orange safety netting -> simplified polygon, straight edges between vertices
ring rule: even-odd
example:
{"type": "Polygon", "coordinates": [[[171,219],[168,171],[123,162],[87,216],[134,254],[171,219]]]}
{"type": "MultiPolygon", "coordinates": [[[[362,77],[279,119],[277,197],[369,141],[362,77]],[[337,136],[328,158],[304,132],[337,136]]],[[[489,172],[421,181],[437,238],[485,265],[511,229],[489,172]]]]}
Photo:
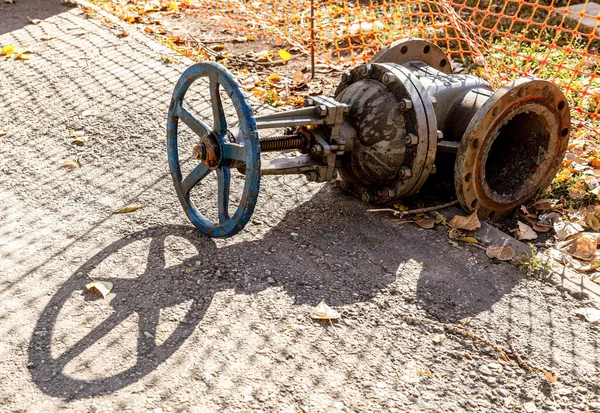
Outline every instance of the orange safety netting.
{"type": "Polygon", "coordinates": [[[420,37],[434,41],[456,60],[465,64],[496,87],[519,76],[534,76],[552,81],[563,89],[570,102],[575,126],[597,134],[600,129],[600,14],[600,8],[589,2],[540,0],[360,0],[353,2],[342,0],[314,0],[314,43],[311,39],[311,9],[309,0],[195,0],[192,7],[199,8],[207,22],[235,29],[247,34],[276,37],[309,51],[312,43],[319,59],[331,64],[355,64],[365,62],[380,48],[399,38],[420,37]]]}

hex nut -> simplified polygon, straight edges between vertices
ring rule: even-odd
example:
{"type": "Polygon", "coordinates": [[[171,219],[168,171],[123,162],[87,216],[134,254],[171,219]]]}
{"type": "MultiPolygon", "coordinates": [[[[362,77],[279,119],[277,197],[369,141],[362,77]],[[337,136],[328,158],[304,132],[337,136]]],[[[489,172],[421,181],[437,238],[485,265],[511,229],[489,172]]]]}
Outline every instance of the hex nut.
{"type": "Polygon", "coordinates": [[[403,111],[407,111],[412,109],[413,108],[413,104],[411,100],[407,98],[404,98],[400,100],[398,104],[400,110],[403,111]]]}

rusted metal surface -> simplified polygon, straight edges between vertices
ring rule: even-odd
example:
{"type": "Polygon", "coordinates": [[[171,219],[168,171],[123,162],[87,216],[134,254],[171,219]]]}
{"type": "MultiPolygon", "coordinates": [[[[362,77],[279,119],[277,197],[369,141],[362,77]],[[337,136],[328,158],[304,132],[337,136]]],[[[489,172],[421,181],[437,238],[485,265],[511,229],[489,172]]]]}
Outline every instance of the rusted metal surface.
{"type": "Polygon", "coordinates": [[[457,154],[454,178],[457,196],[463,208],[469,211],[478,210],[481,218],[502,219],[536,193],[538,189],[547,187],[555,176],[566,152],[570,130],[570,116],[565,97],[559,89],[548,81],[531,79],[520,79],[496,92],[477,112],[468,125],[457,154]]]}

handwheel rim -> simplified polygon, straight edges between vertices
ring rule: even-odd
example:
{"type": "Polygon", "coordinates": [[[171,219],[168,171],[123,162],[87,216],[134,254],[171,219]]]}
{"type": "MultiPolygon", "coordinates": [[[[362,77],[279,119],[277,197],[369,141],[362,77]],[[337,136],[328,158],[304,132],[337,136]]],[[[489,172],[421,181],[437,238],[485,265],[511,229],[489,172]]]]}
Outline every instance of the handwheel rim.
{"type": "Polygon", "coordinates": [[[244,228],[253,212],[258,197],[260,181],[260,147],[255,119],[246,96],[236,78],[221,65],[213,62],[202,62],[190,66],[181,76],[174,89],[167,121],[167,148],[170,171],[178,198],[189,220],[203,233],[214,238],[229,237],[236,234],[244,228]],[[228,212],[230,177],[230,168],[222,162],[215,168],[201,168],[197,166],[184,180],[181,171],[178,143],[178,127],[180,119],[188,125],[198,135],[204,128],[213,131],[218,138],[222,159],[236,159],[245,161],[245,177],[244,188],[235,213],[230,217],[228,212]],[[216,126],[212,129],[198,119],[186,118],[191,113],[183,107],[183,100],[187,91],[194,82],[203,77],[210,79],[211,102],[216,126]],[[218,189],[219,222],[212,222],[200,212],[190,197],[190,190],[202,181],[213,169],[217,171],[218,189]],[[232,102],[237,114],[240,132],[244,144],[242,149],[226,141],[226,121],[218,92],[218,86],[223,87],[232,102]],[[185,181],[194,174],[198,180],[191,186],[185,181]]]}

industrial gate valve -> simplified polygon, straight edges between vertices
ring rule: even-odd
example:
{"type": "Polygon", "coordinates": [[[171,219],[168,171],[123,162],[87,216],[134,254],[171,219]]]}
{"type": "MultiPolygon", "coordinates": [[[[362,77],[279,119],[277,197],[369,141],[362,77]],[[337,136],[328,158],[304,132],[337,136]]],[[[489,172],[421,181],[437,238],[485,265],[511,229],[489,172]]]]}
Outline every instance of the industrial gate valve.
{"type": "Polygon", "coordinates": [[[386,203],[418,192],[435,168],[436,157],[454,157],[454,184],[461,207],[486,219],[502,219],[552,181],[564,157],[568,143],[570,116],[565,96],[557,87],[546,81],[530,78],[521,78],[495,92],[483,79],[471,75],[453,74],[449,60],[437,45],[421,39],[405,39],[393,43],[380,51],[370,61],[345,73],[333,97],[317,96],[305,100],[304,108],[254,117],[245,95],[235,77],[220,65],[210,62],[197,63],[186,70],[175,88],[169,111],[167,141],[170,168],[177,194],[191,222],[204,233],[212,237],[229,237],[240,231],[249,220],[257,200],[261,175],[304,174],[310,181],[323,182],[331,180],[339,173],[342,187],[358,195],[366,202],[386,203]],[[209,78],[213,120],[212,128],[191,113],[181,102],[192,83],[202,77],[209,78]],[[190,190],[202,181],[212,170],[216,171],[218,182],[218,222],[209,221],[196,207],[190,197],[190,190]],[[182,177],[179,158],[178,133],[179,119],[200,137],[192,153],[199,163],[187,177],[182,177]],[[235,213],[231,217],[228,210],[230,175],[232,167],[245,175],[244,190],[235,213]],[[231,99],[239,120],[238,127],[229,129],[218,89],[223,89],[231,99]],[[301,153],[294,156],[283,156],[260,163],[260,152],[278,152],[292,150],[301,153]],[[285,129],[285,135],[258,139],[258,129],[285,129]]]}

